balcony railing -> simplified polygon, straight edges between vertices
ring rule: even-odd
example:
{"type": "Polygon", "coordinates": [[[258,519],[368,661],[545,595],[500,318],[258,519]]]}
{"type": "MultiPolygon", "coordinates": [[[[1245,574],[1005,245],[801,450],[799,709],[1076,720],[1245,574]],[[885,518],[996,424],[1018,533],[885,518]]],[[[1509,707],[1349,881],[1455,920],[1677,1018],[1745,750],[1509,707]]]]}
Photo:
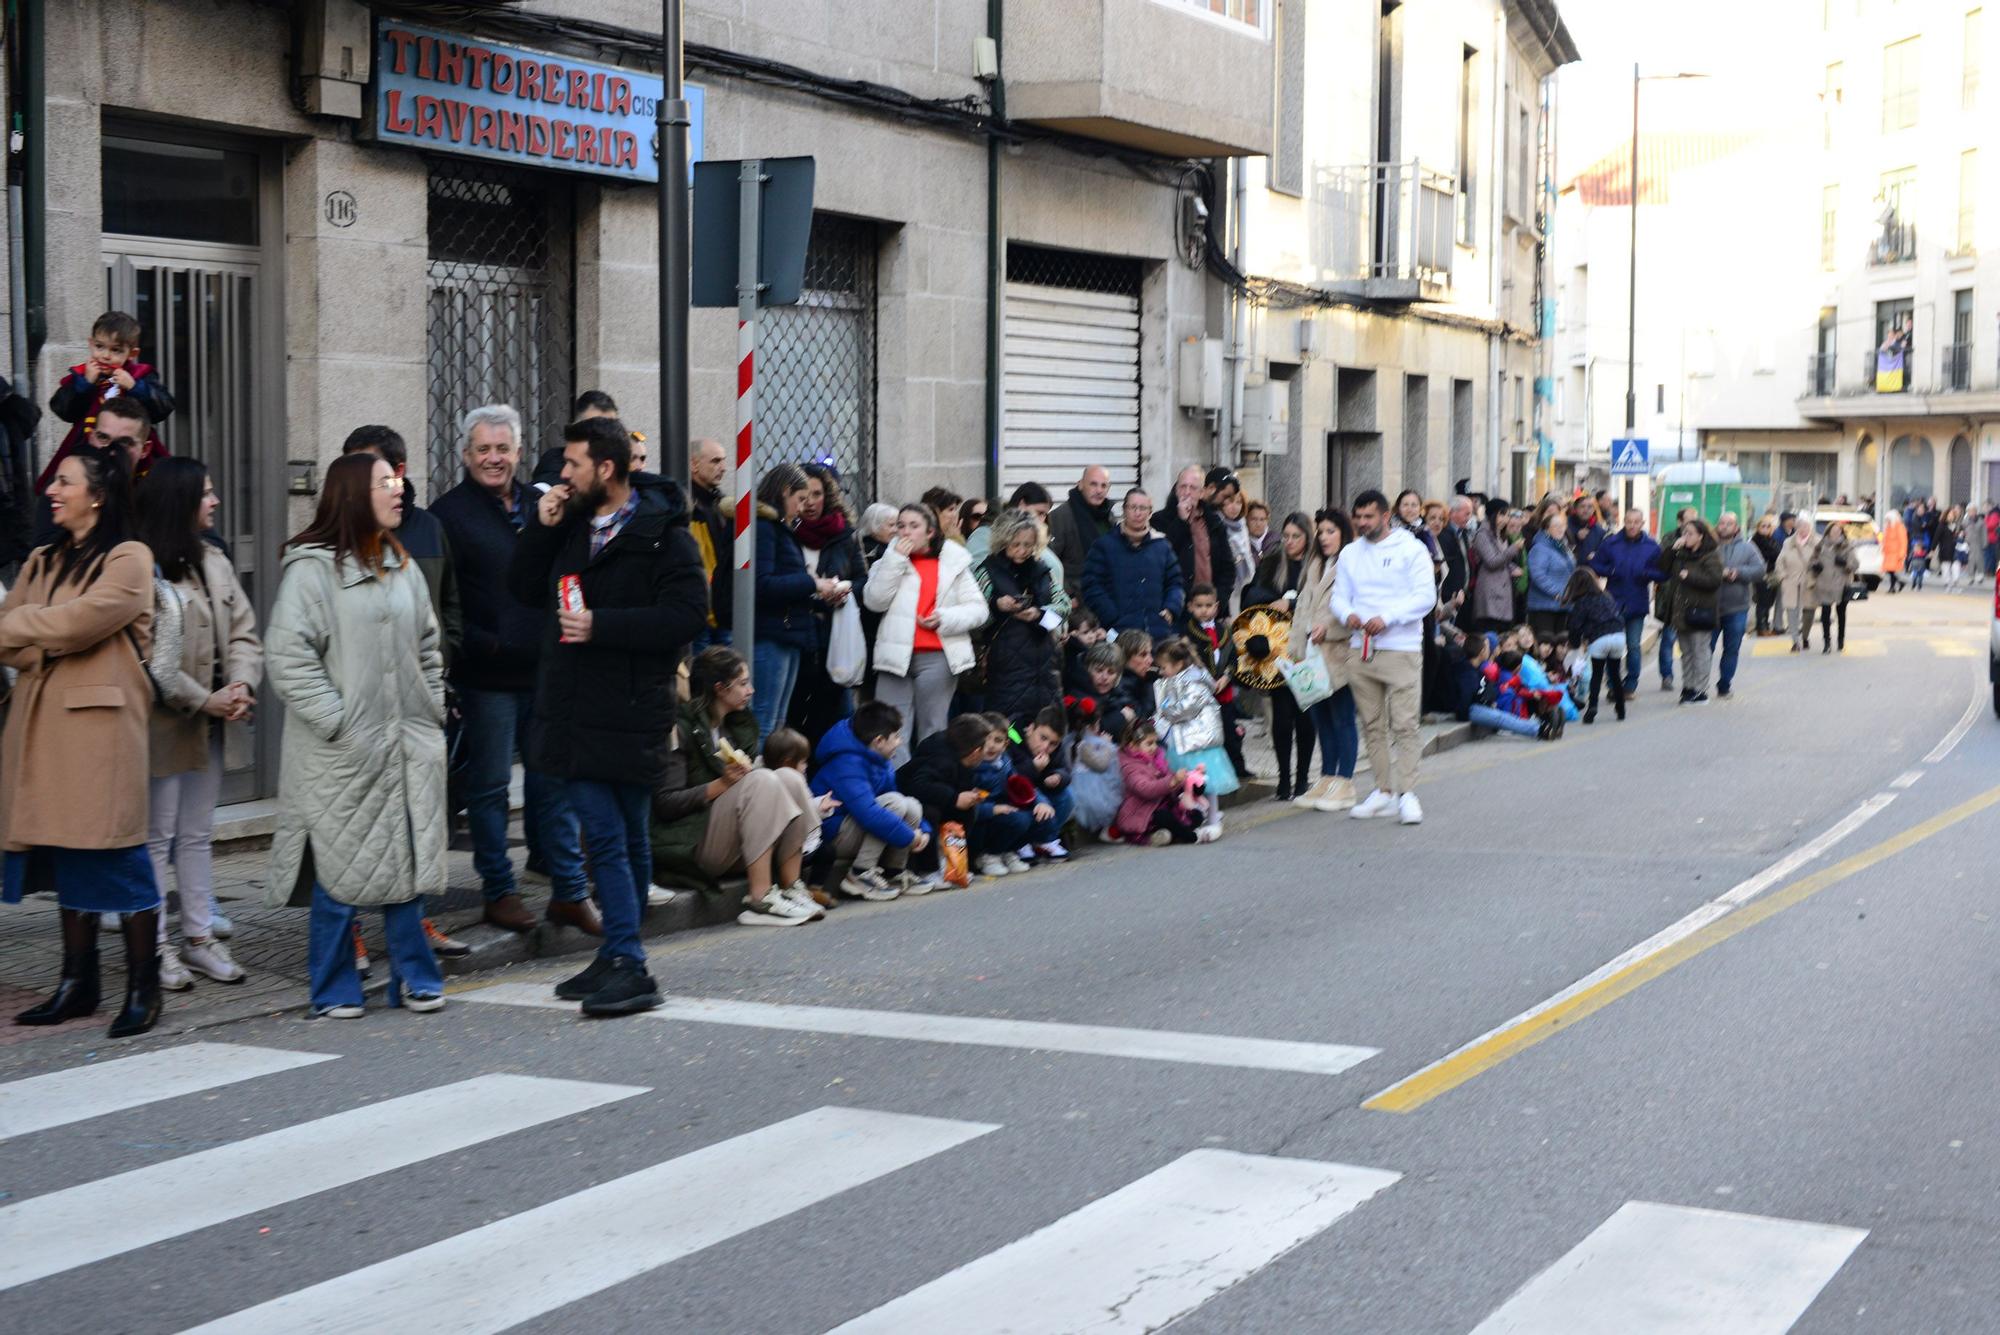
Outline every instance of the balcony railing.
{"type": "Polygon", "coordinates": [[[1455,177],[1412,163],[1373,163],[1319,170],[1314,183],[1312,260],[1320,282],[1386,300],[1441,300],[1449,295],[1455,241],[1457,197],[1455,177]]]}
{"type": "Polygon", "coordinates": [[[1946,346],[1943,350],[1940,372],[1940,384],[1944,390],[1954,392],[1970,391],[1971,385],[1972,345],[1968,343],[1954,343],[1946,346]]]}
{"type": "Polygon", "coordinates": [[[1885,225],[1870,245],[1869,260],[1871,265],[1882,266],[1914,261],[1917,257],[1917,229],[1914,223],[1885,225]]]}
{"type": "Polygon", "coordinates": [[[1807,370],[1807,385],[1805,393],[1806,397],[1830,397],[1836,393],[1836,358],[1833,353],[1809,355],[1807,370]]]}

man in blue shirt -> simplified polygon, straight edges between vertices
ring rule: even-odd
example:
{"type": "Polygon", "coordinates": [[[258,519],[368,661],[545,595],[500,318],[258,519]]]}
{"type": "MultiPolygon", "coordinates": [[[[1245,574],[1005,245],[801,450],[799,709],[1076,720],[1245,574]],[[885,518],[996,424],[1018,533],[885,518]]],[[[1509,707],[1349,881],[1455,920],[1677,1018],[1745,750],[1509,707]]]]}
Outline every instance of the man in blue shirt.
{"type": "MultiPolygon", "coordinates": [[[[1645,530],[1645,514],[1636,507],[1626,510],[1622,530],[1603,538],[1590,562],[1591,568],[1607,580],[1607,593],[1617,602],[1624,617],[1627,645],[1624,688],[1628,698],[1636,689],[1640,678],[1643,629],[1649,605],[1649,586],[1665,578],[1660,566],[1661,547],[1645,530]]],[[[1662,680],[1671,680],[1671,660],[1667,658],[1662,680]]]]}

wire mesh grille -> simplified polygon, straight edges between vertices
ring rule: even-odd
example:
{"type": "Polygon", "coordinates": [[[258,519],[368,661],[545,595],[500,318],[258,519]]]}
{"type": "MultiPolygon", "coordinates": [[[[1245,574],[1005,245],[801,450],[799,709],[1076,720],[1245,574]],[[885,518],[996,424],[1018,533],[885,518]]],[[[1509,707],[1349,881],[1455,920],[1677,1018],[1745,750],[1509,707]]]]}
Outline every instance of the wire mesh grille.
{"type": "Polygon", "coordinates": [[[1007,281],[1134,297],[1141,294],[1141,261],[1105,255],[1011,243],[1007,247],[1007,281]]]}
{"type": "Polygon", "coordinates": [[[468,409],[489,403],[511,403],[523,417],[523,467],[530,469],[542,446],[560,439],[574,392],[573,191],[563,180],[457,160],[435,159],[430,164],[428,216],[428,425],[429,497],[455,486],[460,476],[458,424],[468,409]]]}
{"type": "Polygon", "coordinates": [[[876,448],[876,329],[878,237],[873,225],[822,214],[813,220],[802,293],[796,306],[769,308],[763,321],[758,402],[758,451],[767,461],[829,461],[839,472],[850,496],[873,495],[876,448]]]}

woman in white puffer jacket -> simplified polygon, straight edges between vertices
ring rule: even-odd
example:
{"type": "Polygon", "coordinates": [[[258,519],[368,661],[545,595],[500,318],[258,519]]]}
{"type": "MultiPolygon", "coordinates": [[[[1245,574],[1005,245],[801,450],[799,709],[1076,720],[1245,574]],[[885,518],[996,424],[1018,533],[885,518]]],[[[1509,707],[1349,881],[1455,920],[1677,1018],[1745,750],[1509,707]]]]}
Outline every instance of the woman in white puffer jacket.
{"type": "Polygon", "coordinates": [[[926,504],[903,505],[897,517],[897,536],[869,572],[863,596],[866,607],[882,615],[873,646],[873,666],[877,674],[876,698],[897,707],[904,719],[894,762],[899,766],[908,760],[913,744],[945,728],[958,676],[975,665],[975,651],[970,635],[987,621],[988,606],[974,575],[971,556],[962,545],[945,541],[936,515],[926,504]]]}

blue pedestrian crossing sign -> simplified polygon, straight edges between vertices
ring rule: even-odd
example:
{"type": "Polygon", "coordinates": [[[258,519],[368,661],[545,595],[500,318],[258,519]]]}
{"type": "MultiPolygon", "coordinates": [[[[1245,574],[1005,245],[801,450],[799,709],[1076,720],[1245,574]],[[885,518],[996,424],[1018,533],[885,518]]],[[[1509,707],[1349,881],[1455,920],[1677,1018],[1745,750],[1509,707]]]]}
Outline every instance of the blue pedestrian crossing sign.
{"type": "Polygon", "coordinates": [[[1611,473],[1615,476],[1646,475],[1650,472],[1649,440],[1642,438],[1625,438],[1612,441],[1611,473]]]}

